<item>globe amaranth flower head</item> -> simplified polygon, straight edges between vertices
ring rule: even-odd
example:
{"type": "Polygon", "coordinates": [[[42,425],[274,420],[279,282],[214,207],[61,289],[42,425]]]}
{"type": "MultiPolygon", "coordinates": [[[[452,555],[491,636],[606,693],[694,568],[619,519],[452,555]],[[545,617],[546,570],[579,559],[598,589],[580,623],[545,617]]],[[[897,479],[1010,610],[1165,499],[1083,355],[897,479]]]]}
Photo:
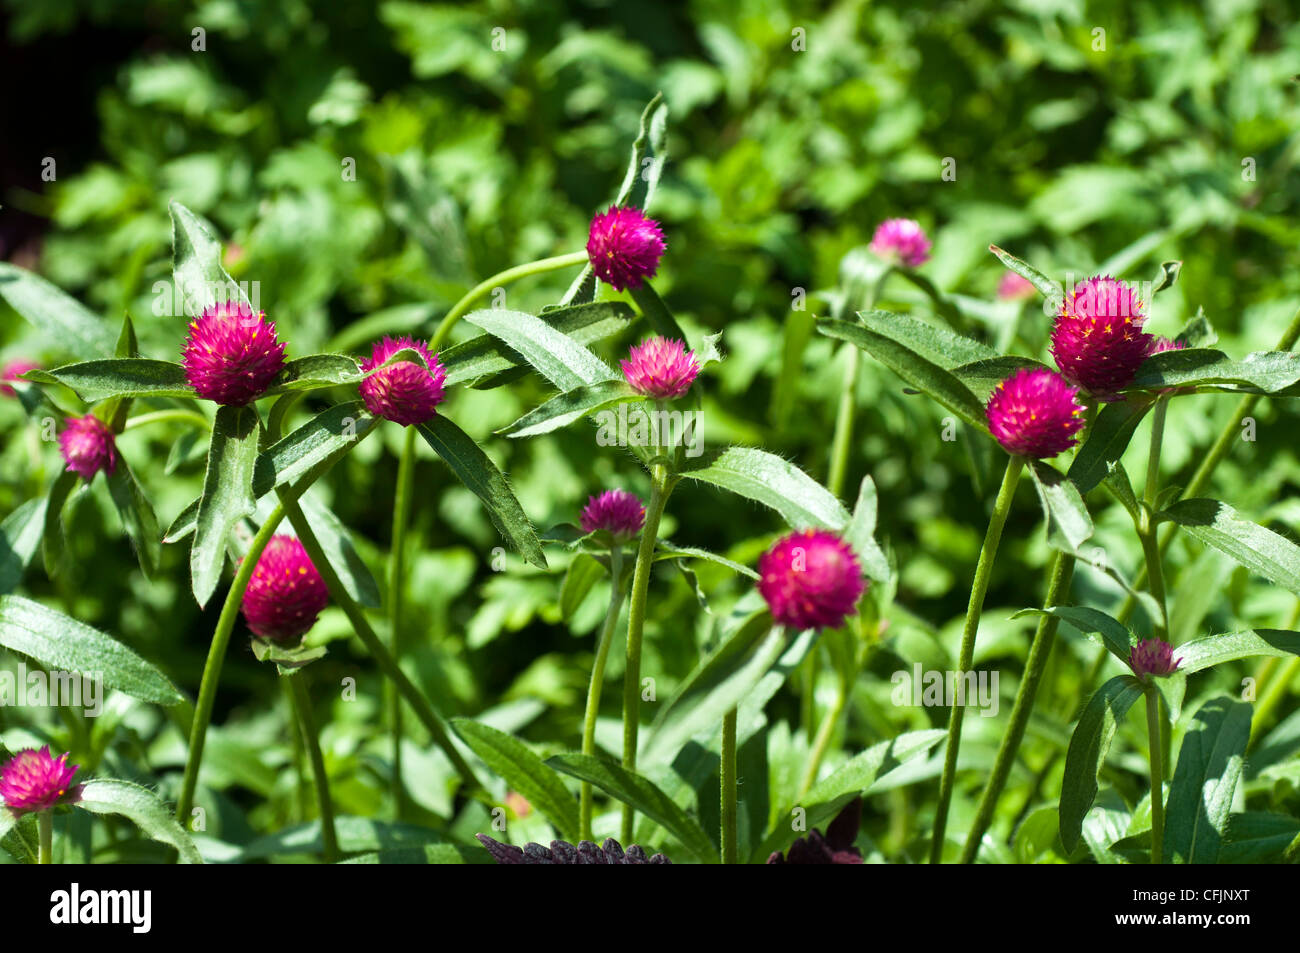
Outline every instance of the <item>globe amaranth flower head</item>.
{"type": "Polygon", "coordinates": [[[245,303],[223,302],[208,307],[189,327],[189,338],[183,350],[183,361],[187,379],[200,398],[231,406],[245,406],[260,397],[283,369],[285,344],[278,342],[274,323],[265,321],[265,312],[254,313],[245,303]]]}
{"type": "Polygon", "coordinates": [[[879,224],[874,233],[869,249],[881,258],[898,263],[910,268],[916,268],[928,260],[931,247],[931,242],[918,222],[908,219],[896,218],[886,220],[879,224]]]}
{"type": "Polygon", "coordinates": [[[65,418],[66,427],[59,435],[60,451],[66,463],[66,471],[76,473],[89,482],[101,470],[109,477],[115,472],[118,462],[118,454],[112,429],[92,414],[77,418],[65,418]]]}
{"type": "Polygon", "coordinates": [[[242,612],[251,630],[259,637],[281,644],[292,643],[311,629],[329,599],[328,588],[298,539],[287,535],[276,535],[270,540],[253,571],[242,602],[242,612]]]}
{"type": "Polygon", "coordinates": [[[446,372],[438,357],[430,352],[425,342],[406,337],[395,339],[387,336],[373,346],[371,358],[361,361],[361,370],[371,372],[360,384],[359,391],[370,414],[407,426],[425,423],[435,415],[437,406],[443,401],[446,372]],[[404,349],[415,350],[425,362],[399,360],[384,366],[393,356],[404,349]]]}
{"type": "Polygon", "coordinates": [[[1174,658],[1172,646],[1168,643],[1156,638],[1150,638],[1135,645],[1130,649],[1129,664],[1136,676],[1145,681],[1151,676],[1166,676],[1175,672],[1181,663],[1182,658],[1174,658]]]}
{"type": "Polygon", "coordinates": [[[1006,271],[1001,278],[997,290],[998,299],[1006,301],[1020,301],[1034,297],[1037,291],[1034,285],[1024,277],[1012,271],[1006,271]]]}
{"type": "Polygon", "coordinates": [[[601,847],[590,841],[581,841],[576,845],[563,841],[552,841],[549,849],[538,843],[529,843],[523,848],[498,842],[485,834],[476,834],[477,838],[489,852],[499,865],[666,865],[672,862],[662,853],[648,857],[641,846],[631,844],[625,853],[618,841],[608,837],[601,847]]]}
{"type": "Polygon", "coordinates": [[[72,785],[79,765],[67,765],[68,753],[53,758],[47,745],[41,749],[28,749],[19,752],[0,768],[0,796],[8,809],[17,815],[29,812],[46,811],[59,804],[76,800],[81,789],[72,785]]]}
{"type": "Polygon", "coordinates": [[[659,223],[647,217],[638,208],[611,206],[606,212],[597,214],[591,222],[586,249],[595,275],[618,291],[639,287],[646,278],[654,276],[666,247],[659,223]]]}
{"type": "Polygon", "coordinates": [[[580,521],[584,533],[608,532],[616,543],[624,543],[635,537],[643,527],[645,519],[645,510],[640,500],[634,495],[622,489],[612,489],[590,497],[581,515],[580,521]]]}
{"type": "Polygon", "coordinates": [[[1149,354],[1154,341],[1153,336],[1141,330],[1145,319],[1144,306],[1134,288],[1109,276],[1091,278],[1076,285],[1064,299],[1051,335],[1051,350],[1063,375],[1089,393],[1104,400],[1115,399],[1118,391],[1131,384],[1139,367],[1149,354]]]}
{"type": "Polygon", "coordinates": [[[693,351],[687,351],[682,341],[653,335],[640,344],[631,346],[628,359],[622,360],[620,366],[627,382],[636,392],[658,399],[674,399],[686,394],[701,369],[693,351]]]}
{"type": "Polygon", "coordinates": [[[862,800],[858,797],[848,803],[829,825],[824,836],[815,827],[810,834],[795,841],[784,856],[778,850],[769,856],[766,864],[863,864],[861,853],[855,845],[860,824],[862,800]]]}
{"type": "MultiPolygon", "coordinates": [[[[24,359],[16,359],[6,364],[0,374],[0,380],[8,382],[20,380],[23,374],[31,370],[39,369],[40,365],[34,362],[24,359]]],[[[7,396],[16,397],[16,390],[8,384],[0,385],[0,392],[7,396]]]]}
{"type": "Polygon", "coordinates": [[[987,413],[990,432],[1007,452],[1016,455],[1040,459],[1054,456],[1073,446],[1084,423],[1083,415],[1085,408],[1078,400],[1078,390],[1052,371],[1041,368],[1021,368],[996,386],[989,399],[987,413]]]}
{"type": "Polygon", "coordinates": [[[860,562],[848,543],[832,533],[822,530],[804,530],[779,539],[758,561],[759,589],[777,623],[795,629],[839,628],[854,611],[865,588],[860,562]]]}

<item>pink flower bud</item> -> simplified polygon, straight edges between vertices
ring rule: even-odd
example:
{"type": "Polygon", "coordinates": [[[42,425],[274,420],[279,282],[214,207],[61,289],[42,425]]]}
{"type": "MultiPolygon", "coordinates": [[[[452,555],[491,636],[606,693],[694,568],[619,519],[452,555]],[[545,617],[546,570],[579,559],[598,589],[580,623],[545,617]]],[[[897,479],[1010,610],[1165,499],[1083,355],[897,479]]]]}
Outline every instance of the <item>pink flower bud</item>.
{"type": "Polygon", "coordinates": [[[635,537],[644,526],[645,510],[639,499],[634,495],[621,489],[613,489],[591,497],[581,515],[581,526],[585,533],[604,531],[610,533],[616,542],[623,543],[635,537]]]}
{"type": "Polygon", "coordinates": [[[28,749],[19,752],[0,768],[0,795],[6,807],[16,815],[49,810],[57,804],[75,801],[81,790],[72,786],[79,765],[67,765],[68,753],[53,758],[47,745],[40,750],[28,749]]]}
{"type": "Polygon", "coordinates": [[[67,418],[65,430],[59,434],[60,451],[66,462],[66,471],[77,473],[89,483],[100,470],[110,476],[115,472],[118,460],[114,431],[92,414],[77,418],[67,418]]]}
{"type": "Polygon", "coordinates": [[[587,251],[594,272],[599,279],[609,284],[617,291],[639,287],[644,279],[655,276],[658,264],[666,248],[659,222],[646,217],[638,208],[611,206],[607,212],[595,215],[590,227],[587,251]]]}
{"type": "Polygon", "coordinates": [[[884,221],[877,228],[868,249],[881,258],[912,268],[918,267],[928,260],[931,247],[931,242],[918,222],[908,219],[897,218],[884,221]]]}
{"type": "Polygon", "coordinates": [[[791,534],[777,541],[758,561],[759,591],[767,603],[776,622],[793,629],[839,628],[854,611],[865,587],[859,560],[849,545],[833,533],[822,530],[807,530],[791,534]]]}
{"type": "MultiPolygon", "coordinates": [[[[31,370],[37,369],[41,366],[26,359],[16,359],[5,365],[0,375],[0,380],[7,381],[17,381],[26,373],[31,370]]],[[[11,386],[5,384],[0,387],[0,393],[12,397],[16,397],[16,390],[11,386]]]]}
{"type": "Polygon", "coordinates": [[[1173,650],[1170,644],[1156,638],[1152,638],[1135,644],[1130,650],[1129,665],[1137,676],[1145,681],[1151,676],[1167,676],[1176,671],[1183,659],[1173,657],[1173,650]]]}
{"type": "Polygon", "coordinates": [[[445,369],[436,355],[430,353],[425,343],[408,337],[394,339],[387,337],[374,345],[371,358],[360,363],[362,371],[373,371],[360,384],[359,391],[370,414],[407,426],[425,423],[435,415],[437,405],[444,400],[445,369]],[[405,349],[415,350],[425,362],[401,360],[383,366],[394,354],[405,349]]]}
{"type": "Polygon", "coordinates": [[[1146,314],[1134,288],[1110,277],[1094,277],[1077,285],[1065,298],[1051,335],[1051,349],[1063,376],[1089,393],[1104,400],[1114,399],[1117,393],[1132,382],[1139,367],[1149,354],[1154,338],[1141,330],[1146,314]]]}
{"type": "Polygon", "coordinates": [[[1073,446],[1084,424],[1083,413],[1085,408],[1077,399],[1078,391],[1058,375],[1045,368],[1022,368],[996,386],[989,399],[987,413],[990,431],[1007,453],[1040,459],[1054,456],[1073,446]]]}
{"type": "Polygon", "coordinates": [[[309,631],[329,601],[328,588],[298,539],[285,535],[275,535],[268,543],[252,574],[242,602],[242,611],[251,630],[260,637],[279,643],[291,643],[309,631]]]}
{"type": "Polygon", "coordinates": [[[285,345],[277,341],[275,324],[266,321],[264,312],[254,314],[246,304],[232,302],[224,302],[207,308],[199,319],[191,321],[189,339],[183,350],[183,361],[187,379],[200,398],[231,406],[244,406],[260,398],[283,368],[285,345]]]}
{"type": "Polygon", "coordinates": [[[686,351],[683,341],[654,336],[630,349],[629,358],[620,362],[621,369],[628,384],[639,393],[659,399],[672,399],[680,397],[688,391],[699,372],[700,368],[693,351],[686,351]]]}

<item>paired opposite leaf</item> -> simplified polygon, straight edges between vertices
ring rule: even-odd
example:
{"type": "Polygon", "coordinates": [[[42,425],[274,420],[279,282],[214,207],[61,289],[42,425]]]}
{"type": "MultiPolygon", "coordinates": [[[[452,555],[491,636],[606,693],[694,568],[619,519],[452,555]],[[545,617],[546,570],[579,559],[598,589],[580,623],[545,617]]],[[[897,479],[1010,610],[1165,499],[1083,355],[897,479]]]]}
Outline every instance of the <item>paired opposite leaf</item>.
{"type": "Polygon", "coordinates": [[[769,452],[750,447],[731,447],[709,452],[686,462],[680,476],[715,485],[774,509],[794,528],[822,527],[841,532],[848,524],[851,518],[840,501],[826,489],[793,464],[769,452]]]}
{"type": "Polygon", "coordinates": [[[1228,831],[1228,823],[1234,792],[1242,774],[1246,747],[1250,737],[1252,710],[1251,704],[1226,697],[1210,699],[1196,714],[1191,725],[1184,735],[1170,788],[1165,817],[1164,850],[1168,863],[1216,863],[1228,831]]]}
{"type": "Polygon", "coordinates": [[[1080,838],[1084,819],[1091,807],[1098,791],[1097,779],[1118,725],[1143,692],[1142,684],[1135,677],[1124,675],[1113,678],[1100,687],[1088,702],[1071,737],[1066,756],[1059,808],[1061,841],[1067,852],[1074,850],[1080,838]]]}
{"type": "Polygon", "coordinates": [[[1251,521],[1241,518],[1231,506],[1213,499],[1191,499],[1182,501],[1157,514],[1158,519],[1173,521],[1199,541],[1229,556],[1245,567],[1300,596],[1300,547],[1288,539],[1251,521]]]}
{"type": "Polygon", "coordinates": [[[195,533],[190,560],[193,592],[200,606],[206,605],[216,588],[224,566],[227,539],[232,528],[254,510],[253,481],[260,429],[256,408],[221,406],[214,421],[203,492],[196,515],[195,533]]]}
{"type": "Polygon", "coordinates": [[[587,348],[542,319],[525,312],[489,309],[470,312],[465,319],[497,337],[518,353],[540,374],[563,392],[603,382],[621,380],[604,362],[587,348]]]}
{"type": "Polygon", "coordinates": [[[251,304],[243,290],[221,266],[222,246],[203,221],[186,207],[173,200],[169,204],[173,227],[173,278],[184,304],[186,313],[196,317],[212,305],[229,301],[251,308],[251,304]]]}
{"type": "Polygon", "coordinates": [[[115,814],[127,817],[150,839],[171,845],[178,850],[181,864],[202,864],[202,859],[191,837],[177,822],[168,808],[154,793],[138,785],[126,781],[107,779],[93,779],[85,783],[77,807],[95,814],[115,814]]]}

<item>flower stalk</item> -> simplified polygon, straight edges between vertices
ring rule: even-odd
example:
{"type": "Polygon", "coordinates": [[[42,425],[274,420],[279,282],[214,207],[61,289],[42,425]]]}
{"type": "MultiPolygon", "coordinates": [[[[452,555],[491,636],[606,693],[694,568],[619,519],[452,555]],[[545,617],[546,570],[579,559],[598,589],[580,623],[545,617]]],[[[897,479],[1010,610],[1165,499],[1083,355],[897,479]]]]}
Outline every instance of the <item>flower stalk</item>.
{"type": "MultiPolygon", "coordinates": [[[[611,593],[610,602],[598,639],[595,659],[593,663],[586,704],[581,750],[584,755],[595,755],[595,733],[607,661],[622,603],[622,548],[620,544],[610,550],[611,593]]],[[[593,787],[589,781],[582,781],[580,788],[580,840],[592,839],[593,787]]]]}
{"type": "Polygon", "coordinates": [[[324,863],[337,863],[339,853],[332,798],[330,793],[328,775],[325,765],[307,683],[307,672],[299,671],[293,674],[280,676],[288,681],[295,715],[311,768],[316,794],[321,826],[324,863]]]}

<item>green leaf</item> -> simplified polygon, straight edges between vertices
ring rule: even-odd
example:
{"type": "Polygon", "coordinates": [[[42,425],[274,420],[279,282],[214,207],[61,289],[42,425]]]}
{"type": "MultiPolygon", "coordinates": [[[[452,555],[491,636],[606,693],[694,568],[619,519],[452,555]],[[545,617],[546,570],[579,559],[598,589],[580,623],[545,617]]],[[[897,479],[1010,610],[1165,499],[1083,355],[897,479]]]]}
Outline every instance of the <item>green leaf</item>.
{"type": "Polygon", "coordinates": [[[467,434],[445,416],[439,414],[426,423],[419,425],[419,433],[447,463],[462,482],[482,500],[494,525],[530,564],[543,569],[547,567],[545,555],[532,525],[500,470],[467,434]]]}
{"type": "Polygon", "coordinates": [[[1190,641],[1175,648],[1175,656],[1181,660],[1179,669],[1189,674],[1226,662],[1255,656],[1285,657],[1300,654],[1300,632],[1274,629],[1258,629],[1212,635],[1190,641]]]}
{"type": "MultiPolygon", "coordinates": [[[[339,848],[342,853],[369,852],[421,847],[442,843],[443,837],[438,831],[411,824],[378,821],[372,818],[347,815],[335,817],[335,830],[339,848]]],[[[244,848],[235,860],[242,862],[292,854],[320,854],[324,851],[320,821],[313,821],[306,824],[298,825],[255,839],[244,848]]]]}
{"type": "Polygon", "coordinates": [[[1055,616],[1065,621],[1085,635],[1098,634],[1106,649],[1127,666],[1131,648],[1137,642],[1131,631],[1116,619],[1098,609],[1082,606],[1059,606],[1042,609],[1025,609],[1015,613],[1011,618],[1018,618],[1031,615],[1055,616]]]}
{"type": "Polygon", "coordinates": [[[860,559],[866,575],[877,582],[886,582],[890,576],[890,568],[884,553],[874,539],[877,520],[877,495],[873,480],[868,476],[861,481],[859,496],[850,522],[845,532],[845,538],[860,559]]]}
{"type": "Polygon", "coordinates": [[[867,352],[892,370],[910,386],[934,399],[969,425],[981,432],[988,433],[985,408],[970,390],[951,372],[925,358],[907,346],[855,323],[821,318],[817,323],[818,331],[830,337],[847,341],[867,352]]]}
{"type": "Polygon", "coordinates": [[[773,386],[770,410],[771,420],[780,432],[786,429],[799,396],[800,387],[805,378],[804,355],[815,326],[815,317],[809,310],[791,310],[784,320],[782,356],[781,368],[773,386]]]}
{"type": "Polygon", "coordinates": [[[221,267],[222,248],[220,243],[201,219],[174,199],[169,205],[173,226],[173,278],[184,304],[185,312],[195,318],[212,305],[228,302],[245,305],[251,309],[251,304],[243,290],[221,267]]]}
{"type": "Polygon", "coordinates": [[[1067,852],[1074,850],[1081,836],[1082,824],[1092,805],[1098,790],[1097,779],[1118,725],[1143,692],[1141,683],[1133,676],[1123,675],[1111,679],[1099,688],[1086,705],[1071,737],[1066,756],[1059,807],[1061,841],[1067,852]]]}
{"type": "Polygon", "coordinates": [[[989,250],[1009,269],[1027,280],[1036,287],[1039,293],[1052,302],[1054,307],[1064,300],[1064,291],[1060,285],[1020,259],[1012,255],[995,245],[990,245],[989,250]]]}
{"type": "Polygon", "coordinates": [[[1216,863],[1228,829],[1228,821],[1234,793],[1242,773],[1246,748],[1250,735],[1252,708],[1250,704],[1225,697],[1212,698],[1200,708],[1184,735],[1170,788],[1165,816],[1164,847],[1166,863],[1216,863]]]}
{"type": "Polygon", "coordinates": [[[685,334],[663,300],[646,280],[639,285],[629,289],[629,293],[640,308],[643,316],[656,334],[666,338],[679,340],[685,344],[687,340],[685,334]]]}
{"type": "Polygon", "coordinates": [[[736,706],[773,666],[785,650],[787,638],[779,627],[773,628],[771,618],[764,609],[749,615],[714,652],[702,660],[684,681],[674,696],[659,713],[644,744],[641,759],[644,764],[668,764],[694,735],[719,725],[724,715],[736,706]]]}
{"type": "Polygon", "coordinates": [[[160,556],[160,536],[156,517],[152,506],[126,461],[123,457],[118,462],[115,472],[107,478],[110,495],[117,509],[125,531],[135,550],[139,564],[146,577],[152,577],[158,568],[160,556]]]}
{"type": "Polygon", "coordinates": [[[0,645],[31,658],[48,668],[102,678],[105,688],[116,689],[141,700],[162,705],[171,705],[182,701],[182,696],[164,675],[126,646],[107,635],[63,614],[20,596],[0,595],[0,645]]]}
{"type": "Polygon", "coordinates": [[[558,429],[595,412],[629,402],[642,402],[648,398],[633,391],[627,383],[621,380],[611,380],[578,388],[559,394],[500,430],[496,433],[514,438],[540,435],[558,429]]]}
{"type": "Polygon", "coordinates": [[[1222,502],[1210,499],[1183,500],[1156,515],[1159,520],[1171,520],[1199,541],[1229,556],[1245,567],[1296,594],[1300,594],[1300,547],[1286,538],[1253,522],[1240,518],[1233,508],[1222,502]]]}
{"type": "Polygon", "coordinates": [[[755,580],[759,578],[757,573],[748,567],[713,552],[696,547],[679,546],[666,539],[657,539],[654,559],[657,561],[667,559],[701,559],[724,567],[755,580]]]}
{"type": "Polygon", "coordinates": [[[99,360],[65,366],[49,371],[34,371],[29,374],[30,379],[44,383],[57,383],[69,387],[84,401],[91,403],[110,398],[135,397],[195,397],[195,393],[187,381],[184,368],[179,364],[143,358],[99,360]]]}
{"type": "Polygon", "coordinates": [[[979,362],[1003,359],[996,350],[978,341],[958,334],[947,328],[904,314],[880,310],[874,310],[857,313],[862,325],[877,334],[894,340],[933,364],[946,369],[979,362]]]}
{"type": "Polygon", "coordinates": [[[282,486],[315,476],[331,467],[380,424],[379,420],[368,415],[360,400],[333,406],[313,418],[258,455],[255,463],[252,487],[253,496],[259,499],[282,486]]]}
{"type": "Polygon", "coordinates": [[[711,484],[768,506],[777,512],[794,528],[824,527],[839,532],[848,525],[851,516],[836,497],[793,464],[769,452],[750,447],[731,447],[709,452],[686,462],[680,476],[711,484]]]}
{"type": "MultiPolygon", "coordinates": [[[[359,384],[366,376],[354,358],[339,354],[320,354],[295,359],[287,362],[266,393],[275,394],[292,391],[308,391],[338,385],[359,384]]],[[[405,350],[392,356],[394,360],[401,358],[405,350]]]]}
{"type": "Polygon", "coordinates": [[[1217,334],[1202,309],[1198,308],[1197,314],[1188,321],[1175,340],[1188,348],[1207,348],[1216,343],[1218,339],[1217,334]]]}
{"type": "Polygon", "coordinates": [[[1108,465],[1108,474],[1104,482],[1136,523],[1140,518],[1141,508],[1126,471],[1120,462],[1116,461],[1108,465]]]}
{"type": "Polygon", "coordinates": [[[175,819],[167,806],[154,793],[143,787],[125,781],[109,779],[94,779],[85,783],[77,807],[92,813],[120,815],[127,817],[150,839],[171,845],[178,850],[181,864],[202,864],[202,859],[190,836],[175,819]]]}
{"type": "Polygon", "coordinates": [[[1027,368],[1047,368],[1040,361],[1013,355],[1007,355],[951,367],[952,374],[978,398],[986,403],[993,390],[1019,370],[1027,368]]]}
{"type": "Polygon", "coordinates": [[[377,581],[355,548],[351,534],[335,514],[312,494],[308,493],[300,498],[299,502],[331,566],[339,578],[347,594],[357,603],[368,608],[378,608],[381,604],[381,595],[377,581]]]}
{"type": "Polygon", "coordinates": [[[1093,535],[1094,527],[1089,513],[1077,486],[1043,460],[1032,460],[1028,467],[1042,504],[1048,528],[1048,538],[1052,545],[1066,553],[1077,554],[1080,546],[1093,535]]]}
{"type": "Polygon", "coordinates": [[[203,492],[196,518],[196,528],[190,559],[193,592],[200,606],[205,606],[217,587],[224,565],[227,539],[233,526],[254,510],[253,481],[260,429],[257,413],[253,407],[221,406],[215,416],[203,492]]]}
{"type": "Polygon", "coordinates": [[[595,354],[542,319],[524,312],[489,309],[471,312],[465,316],[465,320],[496,336],[520,354],[540,374],[563,392],[587,385],[621,379],[595,354]]]}
{"type": "Polygon", "coordinates": [[[628,770],[606,759],[577,753],[566,753],[549,758],[545,764],[574,777],[591,783],[612,797],[628,805],[660,825],[680,841],[684,847],[704,863],[717,862],[716,849],[702,827],[650,780],[639,774],[628,770]]]}
{"type": "MultiPolygon", "coordinates": [[[[485,388],[498,386],[525,374],[529,368],[524,358],[494,335],[484,334],[440,351],[439,357],[447,373],[446,384],[468,383],[470,387],[485,388]]],[[[635,313],[625,302],[605,301],[543,311],[539,319],[580,344],[589,344],[623,332],[635,313]]]]}
{"type": "Polygon", "coordinates": [[[65,537],[62,516],[63,508],[80,479],[77,474],[65,470],[60,474],[51,487],[45,512],[45,521],[43,543],[43,560],[47,575],[54,579],[60,573],[66,552],[65,537]]]}
{"type": "Polygon", "coordinates": [[[586,553],[578,553],[569,564],[561,586],[559,597],[559,603],[562,621],[570,622],[578,609],[586,599],[594,585],[608,575],[607,569],[598,559],[586,553]]]}
{"type": "Polygon", "coordinates": [[[1068,478],[1078,487],[1080,493],[1088,493],[1106,478],[1111,464],[1119,461],[1128,446],[1139,423],[1151,406],[1151,402],[1135,398],[1106,404],[1098,414],[1089,431],[1088,438],[1078,452],[1067,473],[1068,478]]]}
{"type": "Polygon", "coordinates": [[[1206,348],[1185,348],[1152,355],[1140,367],[1133,381],[1125,390],[1149,390],[1168,387],[1207,387],[1268,394],[1281,392],[1300,381],[1300,354],[1282,351],[1255,352],[1240,360],[1231,358],[1222,351],[1206,348]]]}
{"type": "Polygon", "coordinates": [[[1152,283],[1152,295],[1171,287],[1175,284],[1180,274],[1183,262],[1178,260],[1163,261],[1160,266],[1160,271],[1152,283]]]}
{"type": "Polygon", "coordinates": [[[103,357],[113,352],[115,338],[107,324],[77,301],[41,277],[8,262],[0,262],[0,294],[19,315],[67,351],[85,358],[103,357]]]}
{"type": "Polygon", "coordinates": [[[778,851],[783,851],[806,831],[818,828],[824,831],[827,824],[835,818],[847,803],[870,789],[877,779],[905,763],[925,755],[946,737],[944,729],[929,729],[919,731],[905,732],[890,740],[877,743],[855,756],[837,770],[813,786],[798,804],[776,814],[774,827],[753,855],[765,858],[778,851]],[[794,806],[804,808],[802,830],[796,830],[792,822],[794,806]]]}
{"type": "Polygon", "coordinates": [[[28,566],[34,558],[44,536],[48,497],[42,496],[24,503],[7,516],[0,525],[0,595],[10,592],[20,584],[28,566]]]}
{"type": "Polygon", "coordinates": [[[1226,840],[1220,847],[1217,860],[1221,864],[1263,864],[1283,862],[1288,849],[1300,839],[1300,818],[1262,812],[1243,812],[1229,815],[1226,840]]]}
{"type": "Polygon", "coordinates": [[[577,802],[553,768],[547,765],[525,745],[509,734],[470,719],[453,718],[450,723],[454,731],[489,767],[549,820],[564,839],[576,841],[579,823],[577,802]]]}

